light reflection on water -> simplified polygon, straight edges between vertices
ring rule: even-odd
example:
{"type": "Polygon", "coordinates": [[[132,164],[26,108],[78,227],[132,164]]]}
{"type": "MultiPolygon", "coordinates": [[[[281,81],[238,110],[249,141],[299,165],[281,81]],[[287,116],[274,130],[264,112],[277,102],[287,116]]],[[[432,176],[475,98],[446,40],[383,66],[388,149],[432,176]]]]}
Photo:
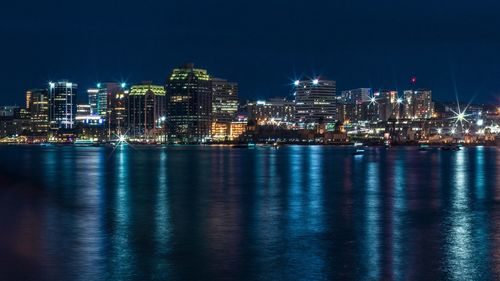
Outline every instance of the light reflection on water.
{"type": "Polygon", "coordinates": [[[294,146],[272,149],[241,150],[217,147],[180,147],[120,149],[112,152],[104,148],[74,148],[0,147],[0,179],[0,230],[0,261],[6,269],[0,273],[13,279],[80,280],[222,280],[272,280],[279,279],[302,280],[444,280],[479,280],[498,279],[500,272],[500,217],[498,183],[500,168],[500,150],[488,147],[466,148],[457,152],[442,151],[420,152],[414,148],[370,149],[361,157],[351,155],[350,149],[315,146],[294,146]]]}

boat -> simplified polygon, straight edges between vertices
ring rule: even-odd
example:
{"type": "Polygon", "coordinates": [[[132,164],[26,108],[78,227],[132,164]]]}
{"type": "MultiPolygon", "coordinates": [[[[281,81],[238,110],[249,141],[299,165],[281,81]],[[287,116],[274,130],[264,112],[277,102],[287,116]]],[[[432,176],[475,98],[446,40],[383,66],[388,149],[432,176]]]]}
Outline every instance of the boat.
{"type": "Polygon", "coordinates": [[[91,140],[76,140],[74,143],[75,146],[86,147],[94,146],[95,142],[91,140]]]}

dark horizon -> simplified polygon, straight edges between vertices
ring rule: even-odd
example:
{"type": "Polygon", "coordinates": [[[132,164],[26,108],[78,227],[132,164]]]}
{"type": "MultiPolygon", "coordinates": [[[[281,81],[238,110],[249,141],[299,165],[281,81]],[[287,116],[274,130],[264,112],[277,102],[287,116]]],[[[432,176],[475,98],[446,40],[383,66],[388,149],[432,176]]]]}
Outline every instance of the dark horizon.
{"type": "Polygon", "coordinates": [[[318,76],[337,81],[337,91],[363,87],[393,89],[401,91],[410,87],[410,77],[417,77],[415,88],[430,88],[436,100],[455,101],[455,90],[461,101],[467,102],[475,96],[474,102],[499,103],[500,83],[495,77],[500,77],[500,34],[500,20],[495,14],[500,6],[496,1],[482,1],[480,5],[466,1],[394,3],[387,1],[349,3],[313,1],[306,5],[299,1],[237,3],[230,1],[175,3],[171,1],[144,1],[140,6],[129,0],[118,3],[101,3],[91,0],[84,3],[65,3],[56,1],[25,3],[5,3],[0,14],[0,34],[6,43],[0,46],[0,57],[4,69],[0,80],[3,86],[0,96],[0,105],[23,104],[26,90],[43,87],[47,81],[66,79],[79,84],[80,94],[97,82],[124,81],[129,84],[147,80],[163,85],[170,70],[187,62],[194,62],[196,67],[207,69],[211,75],[240,83],[240,99],[257,99],[290,95],[292,80],[299,78],[318,76]]]}

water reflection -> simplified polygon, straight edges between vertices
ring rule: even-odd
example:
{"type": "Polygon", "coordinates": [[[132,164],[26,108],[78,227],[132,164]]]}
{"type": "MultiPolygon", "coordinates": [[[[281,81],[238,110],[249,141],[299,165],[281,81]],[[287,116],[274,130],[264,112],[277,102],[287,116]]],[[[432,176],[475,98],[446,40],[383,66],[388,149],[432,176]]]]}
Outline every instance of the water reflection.
{"type": "Polygon", "coordinates": [[[362,157],[354,157],[348,149],[334,147],[296,146],[273,149],[238,150],[226,148],[178,146],[161,149],[156,148],[118,149],[114,153],[104,148],[0,148],[0,156],[10,161],[0,161],[0,175],[22,175],[28,178],[27,192],[12,193],[5,182],[0,182],[0,228],[0,249],[9,256],[0,262],[30,260],[19,280],[28,280],[30,276],[40,276],[48,280],[152,280],[419,280],[497,280],[500,273],[500,208],[498,204],[498,175],[500,171],[499,149],[486,147],[466,148],[457,152],[436,151],[423,153],[414,148],[371,149],[362,157]],[[17,166],[18,161],[30,161],[17,166]]]}

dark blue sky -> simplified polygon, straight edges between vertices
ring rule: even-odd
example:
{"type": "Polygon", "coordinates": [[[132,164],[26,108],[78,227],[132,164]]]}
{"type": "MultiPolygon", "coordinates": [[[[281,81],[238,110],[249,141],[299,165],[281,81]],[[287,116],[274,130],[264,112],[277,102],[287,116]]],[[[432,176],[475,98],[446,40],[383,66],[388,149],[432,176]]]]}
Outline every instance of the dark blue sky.
{"type": "Polygon", "coordinates": [[[42,86],[48,81],[66,78],[77,82],[81,88],[88,88],[98,81],[115,81],[124,80],[130,83],[149,80],[162,84],[172,68],[189,61],[209,70],[210,74],[240,82],[240,96],[247,98],[259,98],[288,95],[290,89],[288,83],[295,77],[317,75],[337,80],[338,90],[361,87],[405,89],[412,74],[418,77],[418,87],[432,89],[437,99],[450,100],[454,98],[454,84],[461,99],[466,100],[477,94],[477,101],[499,102],[500,85],[500,2],[496,0],[467,1],[463,0],[365,1],[296,1],[292,0],[216,1],[154,1],[150,0],[76,1],[59,0],[35,1],[18,0],[0,4],[0,55],[1,77],[0,104],[22,103],[25,90],[42,86]]]}

